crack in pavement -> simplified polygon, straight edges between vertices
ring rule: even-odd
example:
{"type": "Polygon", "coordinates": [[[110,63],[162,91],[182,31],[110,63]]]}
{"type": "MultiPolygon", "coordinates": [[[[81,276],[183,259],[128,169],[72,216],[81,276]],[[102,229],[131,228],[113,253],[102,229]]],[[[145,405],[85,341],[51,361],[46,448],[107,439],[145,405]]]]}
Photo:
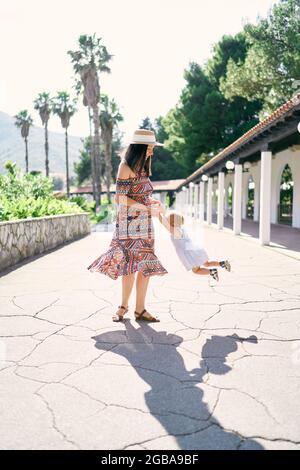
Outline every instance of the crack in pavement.
{"type": "Polygon", "coordinates": [[[81,450],[81,448],[77,443],[72,440],[68,438],[66,434],[58,428],[54,411],[50,406],[48,401],[38,392],[40,391],[35,391],[34,394],[35,395],[39,397],[45,405],[51,416],[52,420],[52,427],[62,438],[64,442],[68,442],[70,444],[78,450],[81,450]]]}
{"type": "Polygon", "coordinates": [[[206,430],[212,426],[214,424],[208,424],[208,426],[190,432],[178,433],[166,434],[162,434],[153,438],[143,440],[132,443],[129,444],[122,448],[117,450],[125,450],[129,447],[136,445],[140,445],[155,441],[155,440],[160,439],[166,437],[181,437],[190,436],[197,433],[202,432],[206,430]]]}
{"type": "Polygon", "coordinates": [[[58,326],[71,326],[68,324],[66,324],[54,322],[47,319],[40,318],[33,315],[27,314],[23,314],[19,315],[15,314],[9,315],[11,314],[6,314],[2,315],[1,313],[1,318],[12,318],[14,317],[21,318],[25,317],[40,321],[45,322],[58,326]]]}
{"type": "Polygon", "coordinates": [[[58,297],[56,300],[52,301],[52,302],[41,309],[34,314],[33,317],[37,317],[39,313],[40,313],[54,305],[59,299],[58,297]]]}
{"type": "Polygon", "coordinates": [[[8,299],[14,304],[12,305],[14,305],[18,308],[22,310],[24,310],[22,307],[17,304],[16,305],[15,298],[18,296],[12,296],[14,297],[8,299]]]}
{"type": "Polygon", "coordinates": [[[257,435],[252,435],[246,436],[235,430],[230,428],[221,426],[220,424],[216,422],[217,423],[212,423],[213,426],[217,426],[218,427],[224,431],[233,433],[235,434],[245,441],[248,440],[262,439],[271,442],[280,442],[291,443],[296,445],[300,445],[300,441],[296,441],[289,439],[279,437],[277,438],[270,438],[265,436],[257,435]]]}
{"type": "Polygon", "coordinates": [[[225,387],[223,386],[221,387],[210,384],[209,381],[205,384],[209,387],[223,391],[234,391],[238,393],[242,394],[250,398],[263,407],[267,414],[276,424],[280,426],[281,425],[271,413],[266,404],[261,401],[256,397],[247,392],[238,389],[234,387],[225,387]]]}

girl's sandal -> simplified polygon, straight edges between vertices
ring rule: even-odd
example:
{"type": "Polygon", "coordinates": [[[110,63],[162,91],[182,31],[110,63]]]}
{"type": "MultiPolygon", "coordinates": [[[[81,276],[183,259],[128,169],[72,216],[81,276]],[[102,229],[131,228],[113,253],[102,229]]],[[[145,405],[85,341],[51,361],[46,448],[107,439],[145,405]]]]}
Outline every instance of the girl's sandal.
{"type": "Polygon", "coordinates": [[[150,313],[150,317],[146,317],[144,314],[147,312],[149,314],[145,308],[141,313],[136,312],[138,311],[133,312],[135,313],[135,317],[136,321],[156,322],[160,322],[160,319],[157,317],[153,317],[150,313]]]}
{"type": "Polygon", "coordinates": [[[219,281],[218,270],[216,269],[210,269],[210,276],[212,276],[214,280],[218,282],[219,281]]]}
{"type": "Polygon", "coordinates": [[[112,317],[112,319],[114,322],[118,322],[123,321],[123,319],[124,315],[128,312],[128,307],[120,306],[118,306],[119,309],[123,309],[124,310],[124,314],[122,315],[117,313],[112,317]]]}
{"type": "Polygon", "coordinates": [[[229,261],[227,260],[223,261],[221,261],[220,264],[220,266],[226,270],[226,271],[231,272],[231,265],[229,261]]]}

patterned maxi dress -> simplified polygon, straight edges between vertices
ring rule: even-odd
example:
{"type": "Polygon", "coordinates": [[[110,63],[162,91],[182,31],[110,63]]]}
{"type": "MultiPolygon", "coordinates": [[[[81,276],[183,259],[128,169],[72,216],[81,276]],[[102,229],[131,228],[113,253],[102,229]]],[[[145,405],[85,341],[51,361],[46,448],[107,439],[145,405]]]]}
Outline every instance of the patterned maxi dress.
{"type": "MultiPolygon", "coordinates": [[[[92,262],[87,269],[91,272],[99,272],[108,275],[111,279],[116,279],[120,276],[130,274],[140,270],[146,276],[159,275],[163,275],[168,272],[162,265],[154,253],[154,229],[151,214],[144,211],[137,211],[134,206],[127,206],[123,203],[119,203],[118,206],[116,224],[112,240],[108,250],[92,262]]],[[[145,205],[150,205],[149,199],[153,191],[153,186],[143,169],[136,177],[125,179],[117,179],[116,184],[116,194],[125,195],[136,201],[145,205]]]]}

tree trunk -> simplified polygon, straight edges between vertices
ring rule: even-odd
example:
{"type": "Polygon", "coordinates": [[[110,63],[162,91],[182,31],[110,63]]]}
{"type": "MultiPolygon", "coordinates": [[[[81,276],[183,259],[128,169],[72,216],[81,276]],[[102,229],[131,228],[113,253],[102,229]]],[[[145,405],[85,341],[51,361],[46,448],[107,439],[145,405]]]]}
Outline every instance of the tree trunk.
{"type": "Polygon", "coordinates": [[[49,174],[49,160],[48,156],[49,152],[48,137],[48,122],[46,122],[45,125],[45,153],[46,157],[45,162],[46,175],[48,178],[49,174]]]}
{"type": "Polygon", "coordinates": [[[105,144],[105,172],[106,176],[107,196],[108,202],[110,205],[111,201],[110,187],[111,183],[112,165],[112,134],[109,130],[106,135],[105,144]]]}
{"type": "Polygon", "coordinates": [[[94,141],[92,136],[91,119],[92,121],[91,110],[89,106],[88,109],[89,125],[90,145],[90,149],[91,169],[92,183],[93,197],[95,201],[96,199],[96,192],[95,181],[95,177],[94,152],[94,141]]]}
{"type": "Polygon", "coordinates": [[[65,143],[66,161],[66,180],[67,196],[69,199],[70,194],[69,181],[69,166],[68,149],[68,128],[66,128],[65,131],[65,143]]]}
{"type": "Polygon", "coordinates": [[[95,175],[96,203],[96,210],[101,204],[101,173],[100,150],[100,128],[99,115],[98,104],[94,104],[93,109],[94,136],[94,159],[95,175]]]}
{"type": "Polygon", "coordinates": [[[28,165],[28,142],[27,137],[24,138],[25,142],[25,160],[26,168],[26,172],[27,174],[29,170],[28,165]]]}
{"type": "Polygon", "coordinates": [[[91,147],[90,151],[91,157],[91,164],[92,180],[93,198],[96,202],[96,185],[95,180],[96,182],[95,158],[94,143],[94,139],[92,136],[91,141],[91,147]]]}

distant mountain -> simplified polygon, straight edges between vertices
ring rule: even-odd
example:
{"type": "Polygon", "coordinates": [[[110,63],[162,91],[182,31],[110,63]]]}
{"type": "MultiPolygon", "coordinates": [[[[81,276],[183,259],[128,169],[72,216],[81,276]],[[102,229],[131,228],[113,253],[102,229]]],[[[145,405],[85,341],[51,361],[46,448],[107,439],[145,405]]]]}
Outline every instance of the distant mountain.
{"type": "MultiPolygon", "coordinates": [[[[0,173],[4,172],[3,164],[9,159],[15,162],[25,171],[25,146],[24,141],[21,136],[20,130],[14,125],[15,120],[12,116],[0,111],[0,173]]],[[[36,170],[41,170],[45,175],[44,129],[41,127],[33,126],[30,130],[28,142],[29,154],[29,171],[36,170]]],[[[63,133],[49,132],[49,162],[50,174],[58,174],[65,175],[65,137],[63,133]]],[[[74,168],[73,163],[79,159],[79,152],[83,145],[80,137],[69,136],[69,162],[70,176],[74,176],[74,168]]]]}

